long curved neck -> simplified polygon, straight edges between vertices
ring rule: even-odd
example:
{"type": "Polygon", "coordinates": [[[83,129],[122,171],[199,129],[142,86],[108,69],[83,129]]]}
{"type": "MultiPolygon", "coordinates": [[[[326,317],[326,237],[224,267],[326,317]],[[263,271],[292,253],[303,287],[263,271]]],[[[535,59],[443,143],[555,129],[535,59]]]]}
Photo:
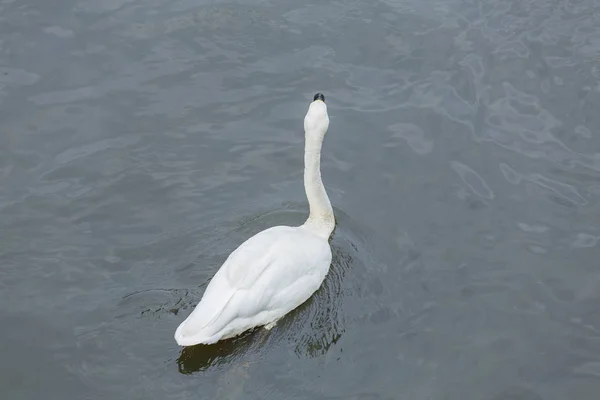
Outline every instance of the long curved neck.
{"type": "Polygon", "coordinates": [[[332,207],[321,178],[320,162],[322,142],[323,138],[318,135],[311,135],[308,131],[305,138],[304,173],[304,184],[310,210],[310,215],[303,225],[320,236],[328,238],[332,232],[335,226],[335,220],[332,207]]]}

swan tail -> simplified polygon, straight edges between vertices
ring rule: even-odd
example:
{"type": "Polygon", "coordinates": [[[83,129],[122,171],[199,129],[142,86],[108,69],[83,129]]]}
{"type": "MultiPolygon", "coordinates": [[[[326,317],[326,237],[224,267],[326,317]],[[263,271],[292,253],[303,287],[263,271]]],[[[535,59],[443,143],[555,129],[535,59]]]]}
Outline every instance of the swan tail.
{"type": "Polygon", "coordinates": [[[235,310],[239,307],[234,306],[239,302],[236,295],[237,290],[233,290],[228,294],[223,297],[222,305],[216,305],[208,299],[202,299],[187,319],[180,324],[175,333],[175,340],[181,346],[189,346],[199,344],[211,344],[216,342],[222,338],[226,332],[223,331],[229,323],[237,317],[235,310]]]}

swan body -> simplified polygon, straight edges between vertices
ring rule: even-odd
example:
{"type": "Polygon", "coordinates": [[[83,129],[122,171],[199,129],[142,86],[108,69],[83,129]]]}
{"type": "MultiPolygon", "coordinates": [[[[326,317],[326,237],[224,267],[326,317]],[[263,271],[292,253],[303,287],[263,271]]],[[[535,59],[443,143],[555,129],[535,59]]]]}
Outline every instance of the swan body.
{"type": "Polygon", "coordinates": [[[329,125],[329,120],[324,96],[317,92],[304,119],[305,139],[305,158],[304,184],[310,208],[309,217],[303,225],[295,227],[287,226],[275,226],[260,232],[248,239],[232,252],[211,280],[200,302],[189,316],[180,324],[175,333],[175,340],[181,346],[216,343],[220,340],[236,336],[252,328],[260,326],[270,329],[282,317],[309,299],[320,286],[328,273],[332,258],[331,249],[328,240],[335,226],[333,210],[321,179],[320,168],[320,156],[321,146],[329,125]]]}

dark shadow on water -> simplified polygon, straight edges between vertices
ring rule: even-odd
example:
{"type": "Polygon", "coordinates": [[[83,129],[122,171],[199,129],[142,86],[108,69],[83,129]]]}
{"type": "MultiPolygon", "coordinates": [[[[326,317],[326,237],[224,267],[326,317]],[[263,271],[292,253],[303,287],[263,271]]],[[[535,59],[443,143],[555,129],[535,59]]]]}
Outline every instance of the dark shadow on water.
{"type": "Polygon", "coordinates": [[[237,337],[219,342],[211,345],[201,345],[186,347],[182,349],[179,356],[176,361],[180,373],[188,375],[197,372],[204,371],[211,367],[229,363],[245,356],[251,348],[256,346],[255,337],[268,334],[263,328],[247,332],[237,337]]]}

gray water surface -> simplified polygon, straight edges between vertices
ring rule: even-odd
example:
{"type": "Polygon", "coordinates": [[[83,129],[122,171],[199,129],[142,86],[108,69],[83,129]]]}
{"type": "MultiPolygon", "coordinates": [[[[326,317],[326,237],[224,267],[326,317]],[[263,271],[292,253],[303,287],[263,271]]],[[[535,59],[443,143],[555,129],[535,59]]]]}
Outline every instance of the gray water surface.
{"type": "Polygon", "coordinates": [[[236,1],[172,0],[0,0],[0,396],[3,400],[216,399],[597,400],[600,387],[600,10],[597,0],[416,0],[336,1],[256,0],[236,1]],[[323,175],[337,218],[332,269],[320,292],[267,333],[262,329],[216,345],[179,349],[172,336],[177,326],[190,313],[210,279],[230,252],[249,236],[274,224],[300,224],[308,211],[302,184],[303,118],[314,92],[326,94],[331,122],[323,150],[323,175]]]}

